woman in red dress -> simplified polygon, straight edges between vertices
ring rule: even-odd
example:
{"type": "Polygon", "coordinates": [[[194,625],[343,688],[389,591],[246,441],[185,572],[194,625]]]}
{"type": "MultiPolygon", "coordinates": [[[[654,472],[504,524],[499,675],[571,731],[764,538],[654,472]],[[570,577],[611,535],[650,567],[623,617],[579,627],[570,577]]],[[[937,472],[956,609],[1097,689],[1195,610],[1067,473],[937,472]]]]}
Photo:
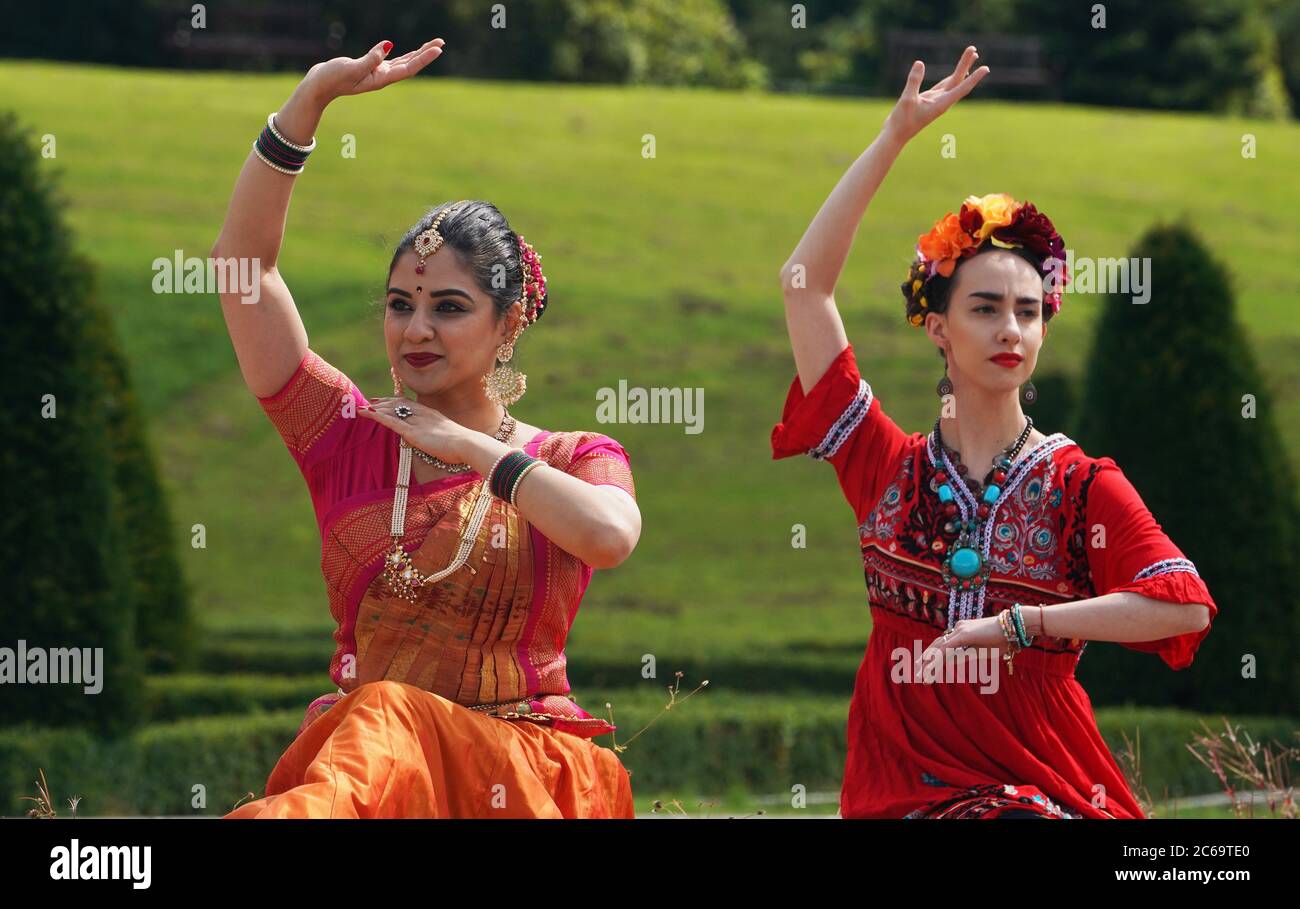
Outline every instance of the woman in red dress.
{"type": "Polygon", "coordinates": [[[909,322],[923,329],[945,358],[941,414],[930,434],[906,433],[892,421],[859,369],[835,305],[833,291],[864,209],[905,143],[975,86],[989,70],[968,71],[979,55],[971,46],[948,77],[920,93],[924,67],[918,60],[880,134],[836,186],[781,272],[787,320],[798,373],[772,437],[774,459],[802,453],[832,463],[858,526],[873,627],[850,706],[842,817],[925,817],[1142,818],[1144,814],[1097,729],[1090,701],[1074,675],[1087,640],[1112,641],[1162,657],[1174,670],[1188,666],[1217,609],[1194,564],[1169,540],[1112,458],[1091,458],[1063,433],[1044,434],[1022,413],[1019,390],[1031,375],[1064,286],[1064,244],[1046,216],[1007,195],[973,196],[921,238],[904,286],[909,322]]]}

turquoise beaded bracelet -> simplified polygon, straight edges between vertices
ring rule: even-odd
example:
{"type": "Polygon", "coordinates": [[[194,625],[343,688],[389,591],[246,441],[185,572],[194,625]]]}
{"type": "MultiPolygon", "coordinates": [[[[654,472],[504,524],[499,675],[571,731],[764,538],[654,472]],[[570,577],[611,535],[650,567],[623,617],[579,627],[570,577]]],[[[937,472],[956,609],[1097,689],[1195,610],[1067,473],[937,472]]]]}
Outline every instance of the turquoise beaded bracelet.
{"type": "Polygon", "coordinates": [[[1029,647],[1033,639],[1028,635],[1023,622],[1023,618],[1021,612],[1022,606],[1017,601],[1012,608],[1012,617],[1017,637],[1019,642],[1022,647],[1029,647]]]}

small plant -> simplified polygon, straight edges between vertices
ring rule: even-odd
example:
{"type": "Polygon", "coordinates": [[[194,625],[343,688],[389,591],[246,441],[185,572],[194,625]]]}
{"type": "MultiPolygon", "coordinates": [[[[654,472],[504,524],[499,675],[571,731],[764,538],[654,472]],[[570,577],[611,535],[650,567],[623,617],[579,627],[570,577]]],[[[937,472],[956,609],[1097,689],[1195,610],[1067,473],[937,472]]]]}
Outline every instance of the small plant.
{"type": "MultiPolygon", "coordinates": [[[[622,745],[618,745],[615,733],[613,749],[618,753],[623,753],[632,742],[666,713],[687,700],[710,683],[706,678],[697,688],[686,695],[678,699],[683,672],[679,671],[675,673],[675,684],[667,688],[669,699],[668,703],[648,723],[635,733],[622,745]]],[[[606,702],[606,707],[609,711],[609,722],[613,725],[613,709],[611,703],[606,702]]]]}
{"type": "MultiPolygon", "coordinates": [[[[677,817],[690,818],[691,816],[682,805],[679,799],[674,799],[666,804],[661,800],[655,800],[651,808],[652,814],[665,813],[677,817]]],[[[719,803],[716,799],[711,801],[698,803],[698,807],[702,809],[717,808],[719,803]]],[[[764,810],[758,809],[753,813],[742,817],[741,819],[750,818],[765,815],[764,810]]]]}
{"type": "MultiPolygon", "coordinates": [[[[57,818],[57,813],[54,809],[53,802],[44,773],[43,768],[39,768],[40,779],[35,782],[38,794],[36,797],[22,797],[23,800],[34,801],[37,805],[26,813],[29,818],[51,819],[57,818]]],[[[77,808],[81,800],[81,796],[74,796],[68,800],[73,819],[75,819],[77,808]]]]}
{"type": "Polygon", "coordinates": [[[1156,818],[1157,814],[1152,798],[1142,778],[1140,751],[1140,727],[1136,732],[1136,742],[1130,740],[1126,732],[1120,730],[1124,740],[1124,749],[1117,757],[1130,789],[1138,802],[1143,814],[1149,818],[1156,818]]]}
{"type": "Polygon", "coordinates": [[[1277,750],[1256,742],[1243,730],[1233,725],[1223,716],[1224,732],[1215,734],[1202,722],[1205,733],[1186,746],[1196,759],[1214,774],[1229,799],[1237,818],[1254,817],[1254,798],[1244,803],[1240,791],[1262,791],[1271,816],[1292,819],[1298,817],[1295,793],[1291,780],[1291,768],[1300,758],[1300,749],[1275,742],[1277,750]]]}

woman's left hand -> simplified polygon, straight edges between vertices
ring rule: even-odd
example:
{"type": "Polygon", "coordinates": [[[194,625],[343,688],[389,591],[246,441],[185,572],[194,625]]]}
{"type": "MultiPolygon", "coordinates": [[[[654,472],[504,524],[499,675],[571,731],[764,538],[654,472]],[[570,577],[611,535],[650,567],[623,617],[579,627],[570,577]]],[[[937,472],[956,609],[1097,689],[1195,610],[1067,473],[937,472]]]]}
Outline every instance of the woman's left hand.
{"type": "Polygon", "coordinates": [[[359,409],[358,414],[374,420],[391,429],[404,439],[411,447],[448,462],[464,462],[463,447],[475,432],[457,423],[436,410],[406,397],[380,397],[370,401],[371,409],[359,409]],[[413,412],[406,420],[395,416],[395,408],[400,404],[406,404],[413,412]]]}

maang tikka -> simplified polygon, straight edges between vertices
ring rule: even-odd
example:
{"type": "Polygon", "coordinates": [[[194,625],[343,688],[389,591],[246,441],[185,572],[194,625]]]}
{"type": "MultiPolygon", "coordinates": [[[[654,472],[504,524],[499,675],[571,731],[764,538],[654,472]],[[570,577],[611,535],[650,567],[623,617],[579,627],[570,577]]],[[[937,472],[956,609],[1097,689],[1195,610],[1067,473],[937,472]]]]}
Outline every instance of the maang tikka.
{"type": "Polygon", "coordinates": [[[416,237],[414,243],[414,251],[421,258],[415,269],[417,274],[423,274],[425,270],[425,259],[429,256],[434,254],[442,247],[444,240],[438,229],[443,219],[449,214],[460,209],[468,200],[461,201],[448,206],[438,215],[430,226],[416,237]]]}

